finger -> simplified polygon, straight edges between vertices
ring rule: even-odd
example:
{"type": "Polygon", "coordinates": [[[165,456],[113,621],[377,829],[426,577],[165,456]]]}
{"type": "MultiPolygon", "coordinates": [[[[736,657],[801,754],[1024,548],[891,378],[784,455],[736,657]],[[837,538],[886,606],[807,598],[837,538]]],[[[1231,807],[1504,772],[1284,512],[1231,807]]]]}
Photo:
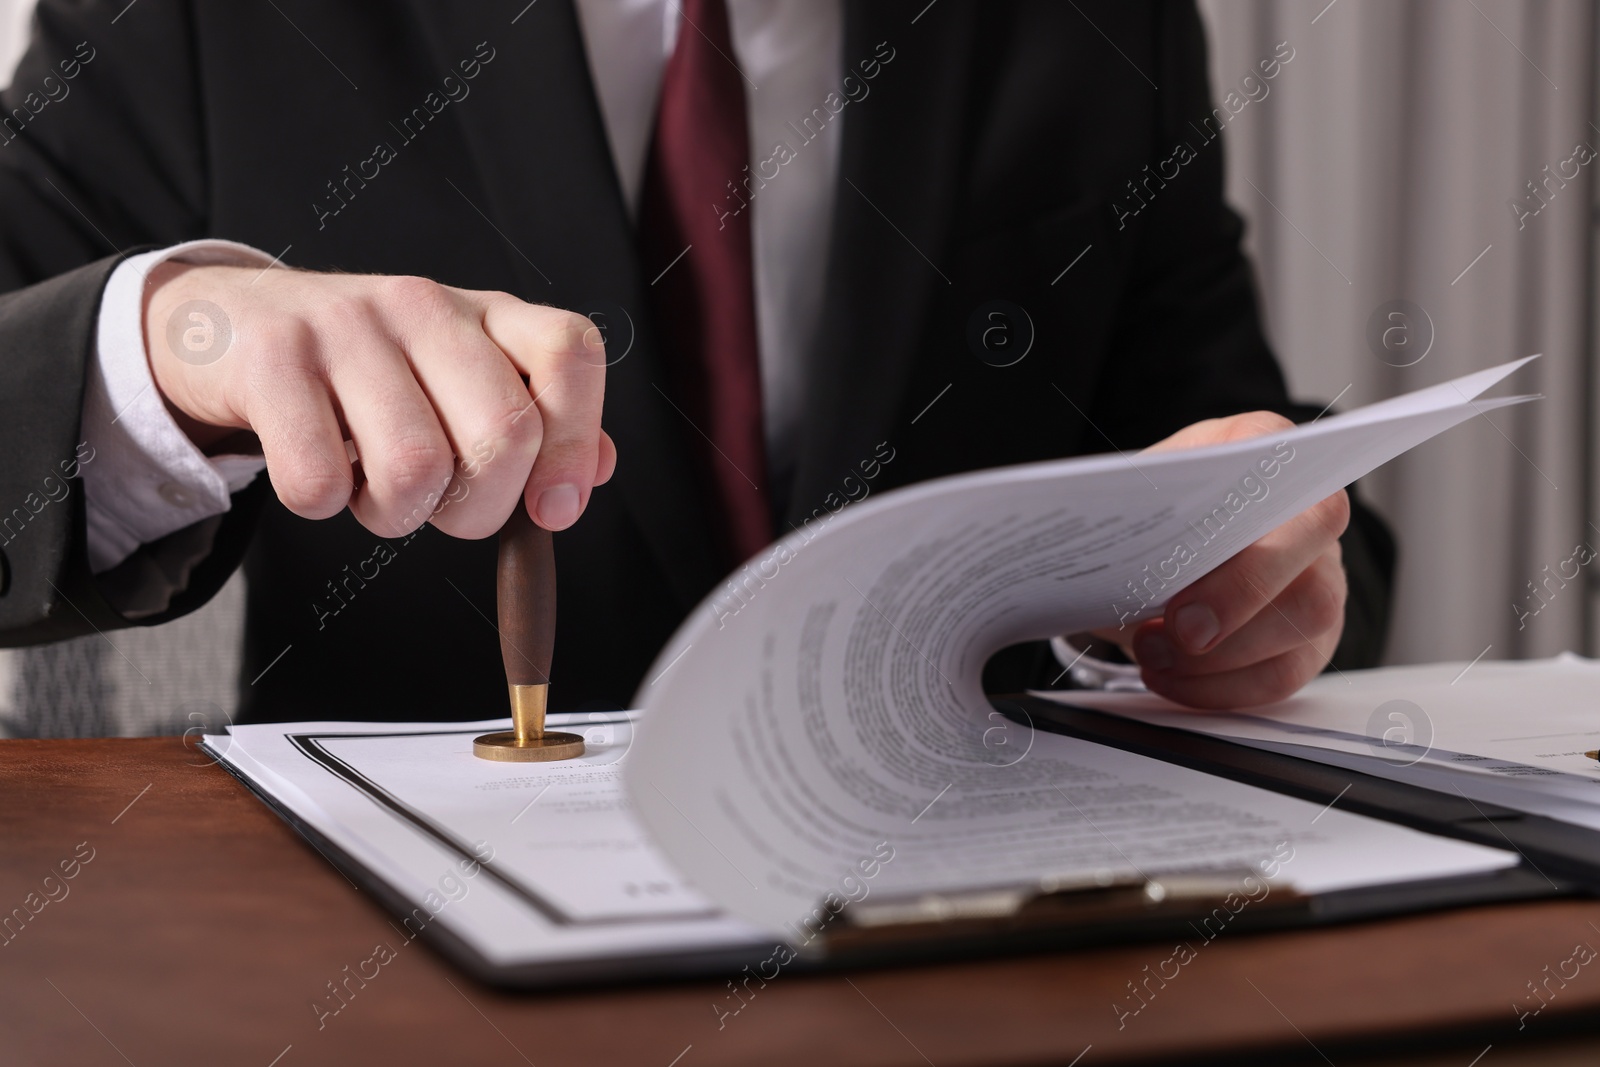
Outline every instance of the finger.
{"type": "Polygon", "coordinates": [[[1150,452],[1172,451],[1263,436],[1291,428],[1295,425],[1282,415],[1268,411],[1252,411],[1232,416],[1205,420],[1189,425],[1144,450],[1150,452]]]}
{"type": "Polygon", "coordinates": [[[1141,678],[1150,690],[1175,702],[1202,710],[1226,710],[1267,704],[1286,699],[1321,672],[1327,658],[1313,647],[1303,643],[1286,652],[1267,660],[1228,672],[1198,676],[1176,676],[1164,672],[1144,671],[1141,678]]]}
{"type": "Polygon", "coordinates": [[[1134,659],[1142,667],[1173,677],[1197,676],[1224,673],[1271,659],[1300,645],[1308,643],[1330,658],[1343,629],[1346,581],[1340,556],[1336,548],[1324,553],[1269,604],[1236,631],[1202,656],[1184,652],[1170,639],[1164,619],[1150,620],[1136,630],[1133,641],[1134,659]]]}
{"type": "Polygon", "coordinates": [[[1283,590],[1322,553],[1337,543],[1349,520],[1348,494],[1341,490],[1284,523],[1175,596],[1163,611],[1169,634],[1182,651],[1192,654],[1206,653],[1246,623],[1283,590]]]}
{"type": "Polygon", "coordinates": [[[484,330],[529,380],[529,388],[543,422],[543,439],[527,483],[526,498],[535,522],[550,530],[566,529],[576,521],[586,506],[600,469],[600,425],[604,393],[605,357],[603,336],[588,318],[569,312],[525,303],[498,293],[486,300],[484,330]]]}
{"type": "Polygon", "coordinates": [[[415,379],[403,352],[393,343],[366,332],[357,345],[346,349],[329,369],[330,379],[365,478],[349,502],[352,513],[363,526],[380,536],[392,538],[410,533],[428,521],[443,499],[453,473],[454,457],[434,409],[415,379]]]}
{"type": "Polygon", "coordinates": [[[432,516],[433,525],[453,536],[478,539],[495,534],[521,499],[544,433],[543,423],[516,368],[499,348],[477,329],[476,319],[468,319],[470,329],[435,331],[409,346],[408,351],[417,380],[437,416],[457,464],[442,507],[432,516]]]}
{"type": "Polygon", "coordinates": [[[294,514],[309,519],[324,519],[340,513],[349,501],[355,486],[343,434],[326,382],[315,372],[300,366],[267,365],[264,360],[261,373],[250,381],[245,415],[260,441],[270,481],[280,501],[294,514]]]}
{"type": "Polygon", "coordinates": [[[613,440],[602,430],[599,449],[599,466],[594,483],[596,487],[609,481],[615,472],[617,461],[617,451],[613,440]]]}

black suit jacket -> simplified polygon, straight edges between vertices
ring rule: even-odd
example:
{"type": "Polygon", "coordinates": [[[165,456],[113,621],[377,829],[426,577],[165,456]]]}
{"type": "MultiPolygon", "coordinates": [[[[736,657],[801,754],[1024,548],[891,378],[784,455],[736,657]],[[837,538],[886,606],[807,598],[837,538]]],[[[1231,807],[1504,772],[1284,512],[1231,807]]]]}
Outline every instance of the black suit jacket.
{"type": "MultiPolygon", "coordinates": [[[[127,625],[115,579],[87,572],[81,492],[33,511],[40,482],[75,455],[84,376],[101,289],[120,252],[204,236],[234,237],[307,269],[410,274],[608,315],[611,356],[604,415],[621,463],[577,527],[558,536],[560,602],[554,695],[557,708],[623,705],[676,624],[724,575],[685,446],[691,431],[657,389],[663,378],[639,263],[570,0],[237,3],[232,0],[42,0],[34,40],[3,105],[26,110],[0,151],[0,523],[26,501],[24,525],[0,537],[0,642],[20,645],[127,625]],[[67,81],[62,61],[94,53],[67,81]]],[[[1222,149],[1200,122],[1210,114],[1202,29],[1191,3],[845,0],[843,70],[880,59],[867,96],[847,104],[822,320],[809,364],[798,464],[783,499],[784,526],[853,495],[844,479],[890,448],[872,491],[969,469],[1145,445],[1194,420],[1264,407],[1299,417],[1262,335],[1238,218],[1222,204],[1222,149]],[[968,331],[992,300],[1010,302],[1012,330],[1033,332],[1031,351],[1010,367],[977,358],[968,331]],[[1195,154],[1171,181],[1144,182],[1181,141],[1195,154]],[[1129,216],[1130,182],[1141,183],[1143,210],[1129,216]]],[[[243,690],[245,718],[433,718],[499,715],[505,706],[493,619],[494,542],[458,542],[431,529],[384,547],[347,515],[313,524],[285,512],[262,477],[222,521],[143,550],[129,568],[163,560],[162,550],[209,540],[210,550],[168,609],[137,621],[155,624],[202,604],[243,559],[250,583],[243,690]]],[[[1342,666],[1373,663],[1381,643],[1393,551],[1380,523],[1360,508],[1344,548],[1353,586],[1342,666]]],[[[1018,653],[993,665],[994,685],[1029,683],[1038,655],[1018,653]]]]}

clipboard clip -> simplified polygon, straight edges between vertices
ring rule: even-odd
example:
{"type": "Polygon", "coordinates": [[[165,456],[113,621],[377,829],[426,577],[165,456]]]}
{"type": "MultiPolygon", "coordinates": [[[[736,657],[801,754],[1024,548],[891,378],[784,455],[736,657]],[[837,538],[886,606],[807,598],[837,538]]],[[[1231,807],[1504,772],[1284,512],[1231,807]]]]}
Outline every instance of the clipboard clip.
{"type": "Polygon", "coordinates": [[[1178,872],[1156,876],[1102,874],[1096,877],[1068,880],[1045,878],[1031,884],[865,899],[847,904],[822,934],[821,955],[830,956],[887,948],[966,941],[992,944],[996,941],[1095,941],[1194,924],[1197,928],[1230,926],[1242,914],[1306,909],[1312,899],[1283,884],[1274,884],[1250,868],[1178,872]]]}

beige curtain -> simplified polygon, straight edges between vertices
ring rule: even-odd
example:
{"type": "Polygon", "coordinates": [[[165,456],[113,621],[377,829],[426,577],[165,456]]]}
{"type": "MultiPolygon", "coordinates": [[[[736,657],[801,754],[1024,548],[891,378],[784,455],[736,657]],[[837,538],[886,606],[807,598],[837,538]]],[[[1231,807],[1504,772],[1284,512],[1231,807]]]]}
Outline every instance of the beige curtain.
{"type": "Polygon", "coordinates": [[[1297,394],[1349,408],[1526,354],[1545,353],[1512,381],[1515,391],[1544,393],[1545,400],[1478,418],[1396,461],[1364,482],[1369,497],[1394,526],[1402,542],[1397,611],[1387,654],[1391,662],[1540,656],[1593,644],[1584,622],[1600,560],[1584,563],[1600,545],[1600,532],[1590,526],[1586,436],[1592,412],[1588,308],[1599,130],[1595,125],[1595,6],[1577,0],[1200,0],[1211,31],[1213,91],[1247,101],[1227,124],[1228,197],[1248,219],[1270,334],[1297,394]],[[1294,54],[1271,81],[1243,81],[1285,41],[1294,54]],[[1369,321],[1382,319],[1369,344],[1369,321]]]}

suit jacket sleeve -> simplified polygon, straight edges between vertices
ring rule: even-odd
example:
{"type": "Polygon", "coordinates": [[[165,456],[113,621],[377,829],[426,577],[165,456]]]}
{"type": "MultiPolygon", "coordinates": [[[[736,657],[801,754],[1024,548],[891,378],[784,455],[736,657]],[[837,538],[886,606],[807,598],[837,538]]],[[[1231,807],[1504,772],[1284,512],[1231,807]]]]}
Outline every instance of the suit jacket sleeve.
{"type": "MultiPolygon", "coordinates": [[[[1291,403],[1279,368],[1263,334],[1251,266],[1241,250],[1242,221],[1223,201],[1223,135],[1215,136],[1202,25],[1193,3],[1156,5],[1156,117],[1148,134],[1150,171],[1129,177],[1139,183],[1140,198],[1126,194],[1112,210],[1133,233],[1122,235],[1138,242],[1133,272],[1116,316],[1115,339],[1092,417],[1120,447],[1143,447],[1195,421],[1258,409],[1274,410],[1300,423],[1315,417],[1322,408],[1291,403]]],[[[1349,585],[1345,632],[1333,662],[1339,668],[1373,667],[1380,657],[1387,626],[1395,553],[1394,542],[1383,522],[1361,502],[1352,487],[1352,520],[1341,542],[1349,585]]]]}
{"type": "Polygon", "coordinates": [[[142,568],[170,573],[187,554],[203,553],[166,609],[139,617],[139,624],[156,624],[199,606],[217,590],[241,559],[260,492],[254,487],[237,495],[229,516],[182,530],[135,553],[123,566],[97,579],[89,571],[79,466],[94,459],[81,448],[80,419],[101,294],[123,251],[177,242],[203,233],[205,216],[203,152],[183,4],[142,4],[112,25],[123,4],[40,0],[31,45],[0,101],[0,396],[0,597],[0,645],[34,644],[131,624],[118,608],[142,568]]]}

